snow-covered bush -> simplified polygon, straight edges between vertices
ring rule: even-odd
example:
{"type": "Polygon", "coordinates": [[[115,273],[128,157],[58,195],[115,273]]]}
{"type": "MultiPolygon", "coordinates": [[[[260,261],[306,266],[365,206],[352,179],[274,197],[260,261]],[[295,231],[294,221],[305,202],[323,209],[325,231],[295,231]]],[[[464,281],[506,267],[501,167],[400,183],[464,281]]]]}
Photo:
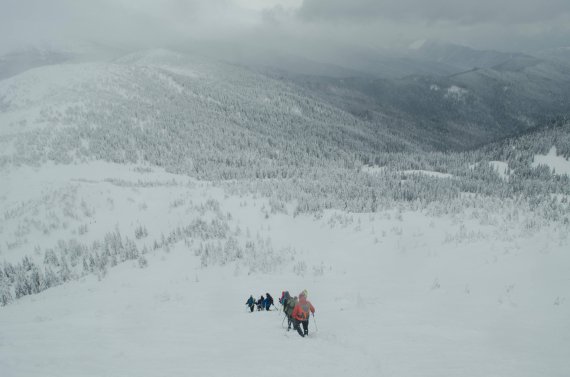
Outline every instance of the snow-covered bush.
{"type": "Polygon", "coordinates": [[[148,232],[145,226],[139,225],[135,230],[135,237],[136,239],[140,239],[144,238],[148,236],[148,232]]]}
{"type": "Polygon", "coordinates": [[[304,276],[305,275],[307,270],[307,266],[305,262],[303,261],[299,261],[295,263],[293,267],[293,271],[296,275],[300,276],[304,276]]]}

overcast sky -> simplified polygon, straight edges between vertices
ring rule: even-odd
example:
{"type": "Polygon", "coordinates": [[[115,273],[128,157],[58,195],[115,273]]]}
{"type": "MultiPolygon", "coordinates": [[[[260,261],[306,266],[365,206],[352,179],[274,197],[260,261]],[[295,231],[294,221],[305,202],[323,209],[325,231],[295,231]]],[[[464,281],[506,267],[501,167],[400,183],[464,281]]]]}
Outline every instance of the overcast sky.
{"type": "Polygon", "coordinates": [[[570,46],[570,0],[273,0],[32,0],[0,0],[0,51],[4,52],[29,45],[48,44],[56,46],[87,41],[122,47],[142,48],[189,43],[193,41],[224,41],[238,46],[242,44],[256,45],[278,49],[283,45],[300,53],[313,50],[315,46],[325,49],[341,49],[345,46],[363,46],[376,49],[406,46],[418,39],[434,39],[462,44],[481,49],[529,51],[545,48],[570,46]]]}

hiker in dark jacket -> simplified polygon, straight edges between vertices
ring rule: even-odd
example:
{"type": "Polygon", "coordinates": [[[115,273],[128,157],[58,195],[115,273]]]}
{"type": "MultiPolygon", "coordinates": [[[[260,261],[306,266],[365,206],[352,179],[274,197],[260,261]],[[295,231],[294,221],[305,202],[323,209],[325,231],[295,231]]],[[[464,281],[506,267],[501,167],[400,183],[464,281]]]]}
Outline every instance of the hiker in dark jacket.
{"type": "Polygon", "coordinates": [[[265,303],[265,299],[262,295],[259,300],[256,303],[258,312],[264,309],[265,303]]]}
{"type": "Polygon", "coordinates": [[[248,300],[247,300],[245,304],[249,307],[250,311],[253,312],[254,310],[255,302],[256,304],[255,300],[251,294],[248,300]]]}
{"type": "Polygon", "coordinates": [[[265,306],[265,310],[269,311],[272,304],[273,306],[274,302],[274,301],[272,297],[269,293],[266,293],[265,306]]]}
{"type": "Polygon", "coordinates": [[[288,300],[291,299],[290,293],[287,291],[285,291],[281,293],[283,294],[279,300],[280,303],[283,307],[283,311],[286,305],[288,300]]]}

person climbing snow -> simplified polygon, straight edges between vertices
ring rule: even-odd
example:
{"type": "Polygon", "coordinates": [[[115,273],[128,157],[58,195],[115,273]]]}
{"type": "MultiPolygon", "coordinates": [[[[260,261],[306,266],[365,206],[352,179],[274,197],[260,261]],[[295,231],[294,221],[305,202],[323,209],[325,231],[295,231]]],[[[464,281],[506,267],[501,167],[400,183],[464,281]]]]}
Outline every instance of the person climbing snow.
{"type": "Polygon", "coordinates": [[[258,312],[264,309],[265,303],[265,299],[262,295],[258,301],[256,303],[258,312]]]}
{"type": "Polygon", "coordinates": [[[250,295],[249,299],[246,301],[245,306],[246,304],[249,308],[251,313],[252,312],[254,311],[255,304],[256,302],[252,295],[250,295]]]}
{"type": "Polygon", "coordinates": [[[265,306],[265,310],[269,311],[272,304],[273,306],[274,302],[274,301],[272,297],[269,293],[266,293],[265,306]]]}
{"type": "Polygon", "coordinates": [[[288,291],[283,291],[280,300],[279,298],[279,302],[282,306],[284,311],[285,311],[285,307],[287,303],[287,299],[288,301],[291,297],[288,291]]]}
{"type": "Polygon", "coordinates": [[[278,301],[280,304],[284,306],[284,304],[285,294],[289,292],[287,291],[282,291],[282,294],[278,301]]]}
{"type": "Polygon", "coordinates": [[[297,296],[293,297],[290,297],[285,300],[284,309],[284,311],[288,321],[288,326],[287,331],[290,331],[291,327],[293,323],[293,319],[292,314],[294,309],[297,304],[298,300],[297,296]]]}
{"type": "Polygon", "coordinates": [[[300,293],[298,302],[294,308],[292,315],[294,322],[294,328],[299,334],[302,337],[308,336],[308,332],[309,318],[311,312],[314,316],[315,309],[311,303],[307,299],[307,290],[302,290],[304,291],[300,293]],[[303,328],[303,332],[301,329],[301,324],[303,328]]]}

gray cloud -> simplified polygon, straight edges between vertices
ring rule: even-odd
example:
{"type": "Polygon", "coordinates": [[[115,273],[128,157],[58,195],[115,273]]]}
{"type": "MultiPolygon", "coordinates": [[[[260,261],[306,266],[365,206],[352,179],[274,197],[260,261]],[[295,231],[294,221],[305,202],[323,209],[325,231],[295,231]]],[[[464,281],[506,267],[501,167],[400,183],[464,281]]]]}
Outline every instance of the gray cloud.
{"type": "Polygon", "coordinates": [[[159,2],[150,0],[99,0],[95,1],[83,0],[0,0],[0,49],[4,50],[30,44],[46,43],[58,45],[72,43],[80,43],[85,41],[126,46],[140,47],[160,45],[180,41],[185,38],[216,38],[230,35],[251,22],[251,12],[236,6],[229,0],[163,0],[159,2]]]}
{"type": "Polygon", "coordinates": [[[570,14],[570,0],[485,0],[471,1],[449,0],[368,0],[305,0],[298,14],[305,19],[320,19],[353,21],[358,20],[375,20],[379,19],[398,20],[415,20],[432,22],[439,21],[452,21],[460,23],[482,23],[505,22],[510,24],[543,22],[556,19],[565,14],[570,14]]]}
{"type": "Polygon", "coordinates": [[[11,49],[44,43],[55,46],[71,45],[87,41],[120,48],[132,49],[179,46],[203,46],[211,50],[228,50],[237,55],[245,55],[253,48],[257,51],[270,50],[285,53],[289,52],[311,59],[334,63],[351,51],[362,49],[381,51],[386,48],[405,46],[418,39],[438,39],[483,49],[528,50],[568,45],[570,40],[570,0],[548,0],[541,3],[537,0],[398,0],[132,0],[0,0],[0,53],[11,49]]]}
{"type": "Polygon", "coordinates": [[[375,48],[385,47],[404,46],[418,39],[438,39],[482,49],[489,49],[530,51],[570,44],[570,0],[477,0],[350,0],[304,0],[303,5],[297,10],[296,17],[308,24],[320,25],[320,30],[327,30],[331,38],[350,39],[356,44],[361,44],[375,48]]]}

